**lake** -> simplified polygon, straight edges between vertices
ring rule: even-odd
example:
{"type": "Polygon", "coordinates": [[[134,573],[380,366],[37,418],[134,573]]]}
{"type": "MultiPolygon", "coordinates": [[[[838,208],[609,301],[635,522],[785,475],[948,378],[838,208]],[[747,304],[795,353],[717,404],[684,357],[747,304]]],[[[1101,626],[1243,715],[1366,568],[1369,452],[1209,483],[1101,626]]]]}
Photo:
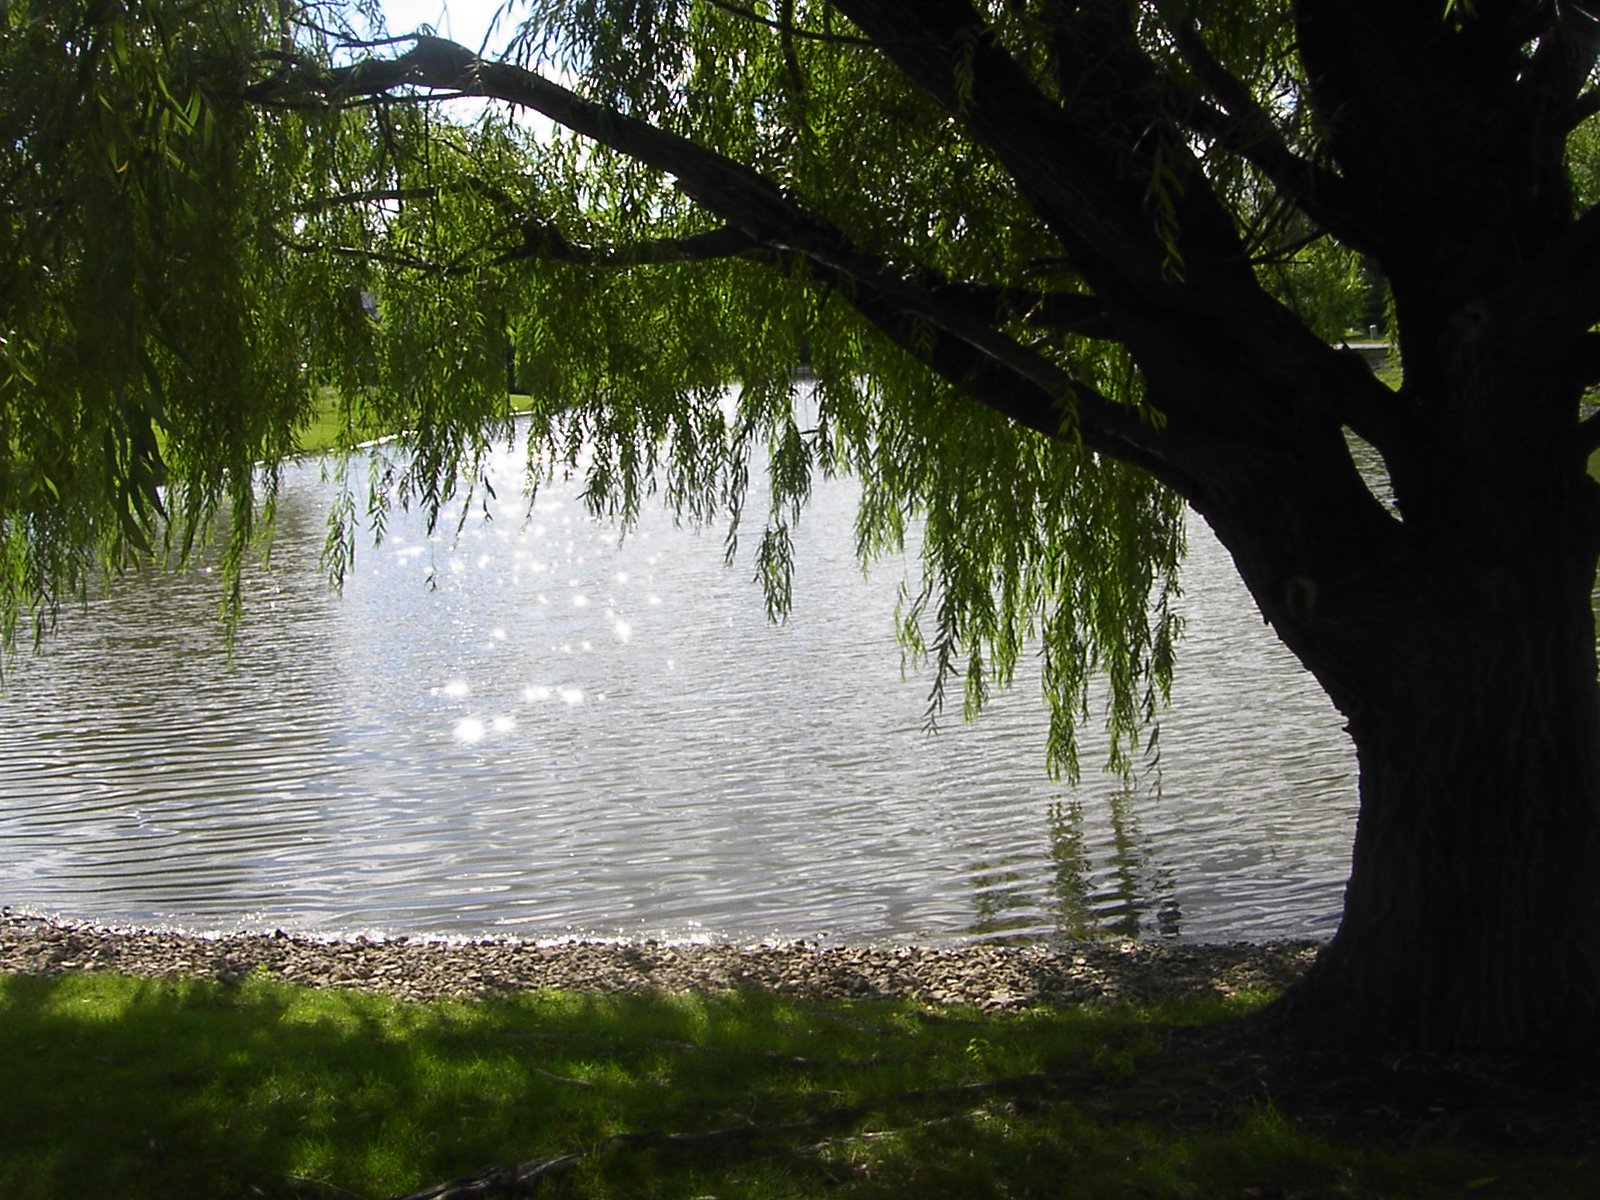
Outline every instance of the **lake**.
{"type": "Polygon", "coordinates": [[[785,625],[769,624],[748,553],[724,567],[721,530],[693,531],[652,510],[628,538],[587,516],[574,485],[548,487],[524,521],[518,452],[498,454],[496,518],[429,536],[418,518],[395,513],[381,548],[363,541],[341,597],[330,594],[319,561],[332,489],[318,460],[288,467],[270,571],[253,570],[232,663],[216,618],[219,579],[210,572],[126,577],[63,621],[40,655],[18,654],[0,704],[0,902],[22,911],[199,930],[282,928],[298,932],[870,942],[1045,941],[1112,934],[1217,941],[1330,936],[1337,922],[1355,818],[1354,756],[1331,705],[1266,628],[1209,531],[1191,518],[1178,672],[1161,736],[1162,758],[1129,787],[1096,771],[1104,751],[1089,737],[1079,786],[1051,782],[1044,769],[1045,716],[1034,671],[969,726],[955,712],[926,730],[927,673],[903,673],[892,620],[899,586],[915,562],[879,562],[865,579],[852,554],[853,483],[822,482],[796,536],[795,607],[785,625]]]}

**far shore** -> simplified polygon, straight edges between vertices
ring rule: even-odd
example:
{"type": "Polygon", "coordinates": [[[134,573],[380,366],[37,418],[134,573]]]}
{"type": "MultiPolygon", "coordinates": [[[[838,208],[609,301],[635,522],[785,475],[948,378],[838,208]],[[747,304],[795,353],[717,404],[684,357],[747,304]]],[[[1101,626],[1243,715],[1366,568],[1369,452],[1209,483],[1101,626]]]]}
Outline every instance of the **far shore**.
{"type": "Polygon", "coordinates": [[[8,909],[0,915],[0,971],[35,975],[97,970],[148,976],[210,977],[231,985],[256,972],[301,985],[379,990],[414,999],[468,999],[536,989],[600,992],[674,992],[758,989],[827,998],[910,998],[938,1005],[970,1005],[992,1011],[1040,1006],[1123,1003],[1142,1005],[1280,991],[1304,974],[1319,946],[1313,942],[1202,944],[1116,940],[1050,947],[977,944],[955,947],[820,946],[808,943],[753,945],[575,941],[550,944],[513,939],[435,940],[408,937],[321,939],[278,932],[198,935],[159,929],[120,928],[17,914],[8,909]]]}

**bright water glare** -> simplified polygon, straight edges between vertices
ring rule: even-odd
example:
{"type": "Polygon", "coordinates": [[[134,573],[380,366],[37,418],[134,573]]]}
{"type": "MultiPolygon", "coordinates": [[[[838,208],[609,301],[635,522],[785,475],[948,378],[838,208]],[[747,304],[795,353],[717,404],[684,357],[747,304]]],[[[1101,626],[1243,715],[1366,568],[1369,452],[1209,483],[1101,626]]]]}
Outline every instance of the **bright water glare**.
{"type": "Polygon", "coordinates": [[[821,483],[796,536],[795,611],[784,625],[769,624],[748,554],[724,568],[722,530],[692,531],[653,511],[627,539],[586,513],[575,485],[548,487],[524,521],[519,448],[497,456],[495,517],[429,535],[417,518],[396,513],[381,548],[362,545],[342,597],[329,594],[319,560],[333,490],[319,461],[292,465],[285,479],[271,572],[254,571],[231,664],[217,619],[218,579],[210,573],[129,576],[64,620],[40,656],[20,655],[0,696],[0,903],[106,922],[300,931],[904,942],[1031,941],[1113,934],[1222,940],[1329,935],[1337,920],[1354,821],[1353,759],[1336,713],[1263,625],[1210,534],[1192,519],[1183,607],[1188,623],[1159,763],[1129,789],[1093,769],[1104,753],[1091,743],[1078,788],[1053,783],[1044,772],[1045,716],[1033,672],[971,726],[954,714],[926,732],[927,673],[903,670],[892,627],[897,594],[915,561],[882,561],[865,579],[852,554],[853,484],[821,483]]]}

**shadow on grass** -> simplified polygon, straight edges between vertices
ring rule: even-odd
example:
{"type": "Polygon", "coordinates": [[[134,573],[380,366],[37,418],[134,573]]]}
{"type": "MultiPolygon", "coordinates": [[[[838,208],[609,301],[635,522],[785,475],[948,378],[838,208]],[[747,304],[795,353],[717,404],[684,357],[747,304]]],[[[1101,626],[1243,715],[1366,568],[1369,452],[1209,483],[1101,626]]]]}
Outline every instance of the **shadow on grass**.
{"type": "Polygon", "coordinates": [[[240,984],[67,975],[0,977],[0,1197],[397,1196],[489,1166],[572,1156],[565,1170],[503,1194],[610,1196],[990,1195],[1165,1196],[1600,1195],[1595,1162],[1568,1154],[1494,1154],[1438,1142],[1354,1145],[1309,1133],[1257,1096],[1216,1079],[1206,1058],[1185,1059],[1162,1021],[1220,1015],[1220,1007],[1167,1014],[1055,1012],[992,1017],[882,1001],[813,1003],[756,991],[665,998],[526,993],[470,1004],[404,1004],[379,995],[299,989],[253,977],[240,984]]]}

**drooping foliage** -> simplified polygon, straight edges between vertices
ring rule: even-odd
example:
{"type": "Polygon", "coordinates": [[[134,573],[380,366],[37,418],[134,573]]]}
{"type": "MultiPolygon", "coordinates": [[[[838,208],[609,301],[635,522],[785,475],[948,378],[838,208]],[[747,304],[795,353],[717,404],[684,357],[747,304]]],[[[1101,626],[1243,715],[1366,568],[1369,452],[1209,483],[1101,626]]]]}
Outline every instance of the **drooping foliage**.
{"type": "Polygon", "coordinates": [[[15,0],[3,8],[3,196],[0,510],[7,640],[20,614],[43,618],[98,570],[163,550],[181,561],[200,531],[220,529],[234,577],[298,422],[331,402],[350,432],[403,431],[336,507],[330,543],[335,570],[397,503],[440,514],[509,426],[508,382],[528,395],[528,482],[577,471],[595,511],[627,518],[653,497],[745,538],[775,617],[787,607],[792,527],[819,472],[858,478],[862,557],[916,544],[926,577],[906,598],[904,640],[974,707],[1039,647],[1056,765],[1075,770],[1078,725],[1103,714],[1124,768],[1167,684],[1184,502],[1217,533],[1261,613],[1342,712],[1361,764],[1361,813],[1341,929],[1286,1006],[1315,1038],[1500,1051],[1596,1045],[1600,976],[1600,707],[1592,600],[1600,538],[1600,487],[1584,468],[1600,439],[1585,393],[1600,383],[1600,218],[1591,155],[1600,105],[1600,10],[1581,0],[620,0],[530,0],[509,9],[518,36],[499,59],[421,32],[377,37],[360,5],[332,0],[15,0]],[[1402,354],[1401,386],[1385,386],[1339,340],[1380,321],[1402,354]]]}
{"type": "Polygon", "coordinates": [[[269,7],[21,3],[1,15],[0,70],[9,98],[0,121],[0,294],[4,308],[0,372],[0,530],[5,546],[0,618],[8,644],[20,615],[44,619],[62,598],[78,593],[103,564],[121,568],[170,539],[182,551],[225,505],[231,505],[229,561],[235,566],[253,527],[257,486],[270,502],[272,473],[253,469],[291,452],[295,427],[307,410],[306,367],[323,290],[320,267],[287,254],[267,232],[270,214],[290,210],[306,178],[326,176],[337,147],[295,121],[268,120],[219,92],[222,82],[282,35],[269,7]]]}
{"type": "MultiPolygon", "coordinates": [[[[963,686],[969,711],[1041,646],[1054,714],[1051,761],[1074,771],[1076,722],[1103,703],[1122,765],[1166,688],[1176,624],[1170,609],[1183,534],[1178,499],[1144,474],[1084,447],[1063,404],[1052,430],[1022,430],[926,370],[914,321],[894,344],[853,306],[850,280],[796,254],[738,239],[672,175],[592,139],[534,124],[504,105],[461,117],[420,102],[434,89],[402,85],[362,96],[350,68],[391,48],[362,42],[354,5],[84,2],[9,7],[2,70],[15,103],[6,117],[4,458],[0,508],[6,540],[6,634],[26,614],[41,622],[103,570],[166,554],[182,563],[200,534],[219,528],[234,581],[296,431],[317,405],[338,404],[350,428],[405,431],[404,444],[353,475],[330,537],[335,571],[392,504],[421,504],[431,515],[472,481],[481,451],[508,430],[507,375],[530,400],[530,482],[553,470],[581,470],[595,511],[629,519],[654,490],[691,520],[727,520],[738,537],[749,478],[766,479],[754,559],[776,617],[787,609],[790,533],[816,472],[854,474],[864,489],[857,536],[864,559],[899,547],[915,528],[928,574],[904,606],[907,644],[963,686]]],[[[1005,171],[825,5],[785,5],[762,21],[728,4],[532,5],[511,60],[581,76],[586,96],[767,176],[889,270],[1003,297],[1015,336],[1137,409],[1138,379],[1120,348],[1029,327],[1030,307],[1080,286],[1005,171]]],[[[1161,178],[1151,178],[1151,221],[1159,221],[1161,178]]]]}
{"type": "Polygon", "coordinates": [[[1073,243],[979,120],[978,40],[953,59],[950,103],[909,79],[893,38],[866,35],[846,4],[544,0],[505,7],[517,80],[487,86],[472,56],[428,39],[384,39],[368,5],[271,0],[228,6],[159,0],[10,4],[1,59],[12,104],[5,119],[3,460],[4,634],[25,614],[39,624],[101,571],[162,551],[181,561],[223,512],[228,578],[235,579],[297,428],[318,405],[337,404],[349,430],[404,430],[404,452],[379,457],[332,517],[334,572],[395,502],[438,509],[471,481],[484,448],[508,429],[507,383],[531,397],[530,483],[553,470],[582,470],[595,511],[629,519],[653,490],[692,520],[728,519],[737,537],[753,461],[770,485],[755,561],[776,617],[787,607],[790,533],[815,472],[847,472],[862,481],[858,545],[867,560],[918,530],[927,578],[905,607],[907,645],[936,660],[938,688],[961,677],[969,711],[1037,645],[1053,710],[1051,761],[1075,770],[1075,729],[1102,674],[1118,765],[1157,706],[1170,671],[1182,512],[1140,437],[1086,438],[1078,416],[1087,397],[1154,431],[1169,415],[1146,400],[1149,365],[1106,315],[1107,269],[1119,253],[1178,296],[1230,271],[1215,246],[1233,248],[1258,285],[1325,341],[1374,320],[1383,302],[1362,242],[1286,182],[1284,172],[1313,172],[1323,151],[1286,5],[1005,3],[973,13],[1039,96],[1110,132],[1096,143],[1068,130],[1062,145],[1096,171],[1120,220],[1101,233],[1148,247],[1073,243]],[[951,354],[952,328],[975,351],[1044,385],[1044,403],[971,398],[979,369],[951,354]],[[418,56],[426,50],[487,106],[464,118],[429,103],[452,90],[418,56]],[[525,84],[574,79],[576,94],[530,99],[525,84]],[[778,205],[771,237],[760,230],[762,203],[778,205]],[[719,171],[738,200],[718,207],[719,171]],[[1127,35],[1139,58],[1105,52],[1127,35]]]}

